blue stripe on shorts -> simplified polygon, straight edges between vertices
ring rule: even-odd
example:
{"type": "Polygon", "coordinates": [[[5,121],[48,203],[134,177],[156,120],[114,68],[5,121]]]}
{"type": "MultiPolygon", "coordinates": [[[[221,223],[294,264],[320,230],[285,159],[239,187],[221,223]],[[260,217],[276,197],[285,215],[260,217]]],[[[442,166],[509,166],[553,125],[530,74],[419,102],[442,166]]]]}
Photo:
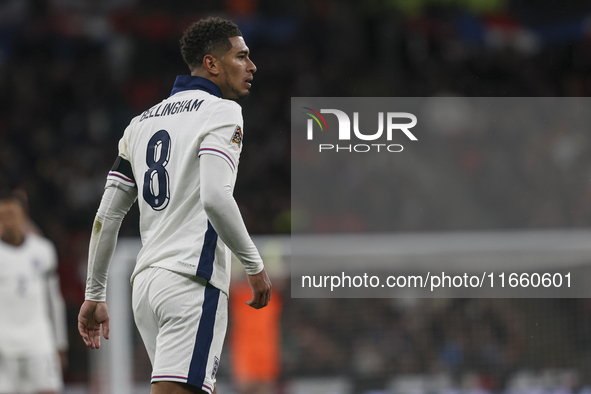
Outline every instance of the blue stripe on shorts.
{"type": "Polygon", "coordinates": [[[187,383],[201,388],[204,382],[209,352],[213,338],[214,332],[215,320],[220,292],[220,290],[207,283],[205,291],[205,295],[202,310],[202,315],[200,320],[196,338],[194,350],[189,369],[187,383]]]}

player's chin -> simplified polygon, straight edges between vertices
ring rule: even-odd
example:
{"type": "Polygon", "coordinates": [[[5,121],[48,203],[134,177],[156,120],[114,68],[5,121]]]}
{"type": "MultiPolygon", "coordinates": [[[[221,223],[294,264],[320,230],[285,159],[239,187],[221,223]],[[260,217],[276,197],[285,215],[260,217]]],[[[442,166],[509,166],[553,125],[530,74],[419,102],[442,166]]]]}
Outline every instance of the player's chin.
{"type": "Polygon", "coordinates": [[[243,90],[238,92],[236,92],[238,99],[243,99],[249,96],[250,92],[248,89],[243,90]]]}

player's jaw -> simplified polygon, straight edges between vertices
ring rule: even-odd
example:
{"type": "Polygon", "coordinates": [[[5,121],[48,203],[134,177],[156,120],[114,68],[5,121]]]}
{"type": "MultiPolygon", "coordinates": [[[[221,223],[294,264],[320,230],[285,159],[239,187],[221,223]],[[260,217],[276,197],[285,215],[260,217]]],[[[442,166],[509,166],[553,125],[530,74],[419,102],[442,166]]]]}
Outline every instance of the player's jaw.
{"type": "Polygon", "coordinates": [[[252,85],[253,78],[251,75],[250,77],[245,79],[243,83],[243,88],[239,91],[235,93],[237,93],[237,97],[240,99],[247,97],[250,93],[250,89],[252,85]]]}
{"type": "Polygon", "coordinates": [[[241,99],[245,98],[249,95],[251,86],[252,86],[253,77],[251,74],[250,76],[239,80],[230,76],[227,76],[226,81],[226,85],[229,91],[229,94],[224,94],[224,98],[233,99],[241,99]]]}

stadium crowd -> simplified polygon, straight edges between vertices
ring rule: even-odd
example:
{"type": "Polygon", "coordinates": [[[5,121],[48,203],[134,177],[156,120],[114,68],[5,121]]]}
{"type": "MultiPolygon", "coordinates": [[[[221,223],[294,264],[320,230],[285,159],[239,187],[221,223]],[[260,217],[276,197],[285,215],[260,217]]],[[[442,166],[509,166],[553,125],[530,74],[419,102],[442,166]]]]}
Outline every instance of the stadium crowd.
{"type": "MultiPolygon", "coordinates": [[[[589,349],[583,324],[573,321],[588,303],[558,300],[447,299],[379,299],[375,300],[349,299],[316,299],[293,302],[284,312],[284,373],[288,376],[348,376],[354,384],[354,392],[384,392],[398,376],[446,377],[433,389],[417,392],[444,392],[449,389],[471,391],[499,392],[515,386],[519,371],[546,371],[571,368],[575,370],[589,349]],[[575,327],[582,329],[576,333],[575,327]]],[[[564,389],[572,391],[590,383],[580,369],[568,382],[560,381],[564,389]]],[[[546,390],[560,386],[556,379],[545,383],[537,379],[534,384],[547,384],[546,390]]],[[[536,387],[521,386],[523,390],[536,387]]]]}
{"type": "MultiPolygon", "coordinates": [[[[245,121],[245,146],[241,159],[241,175],[235,194],[249,230],[255,234],[286,233],[290,232],[290,98],[298,96],[588,96],[591,92],[591,43],[579,24],[591,12],[581,0],[558,5],[546,0],[534,8],[521,1],[422,1],[410,6],[394,1],[222,1],[161,3],[156,1],[85,1],[13,0],[0,3],[0,188],[22,188],[28,195],[32,219],[58,247],[63,292],[68,305],[71,328],[82,300],[89,233],[107,173],[117,153],[117,142],[130,119],[169,94],[175,75],[187,73],[178,53],[178,36],[191,21],[209,13],[222,13],[235,19],[243,31],[259,69],[254,79],[252,96],[242,104],[245,121]]],[[[390,374],[446,371],[454,375],[473,365],[496,389],[503,384],[508,368],[524,365],[524,328],[515,309],[499,301],[479,300],[403,305],[394,300],[331,300],[313,301],[290,300],[284,310],[284,376],[352,371],[360,384],[383,381],[390,374]]],[[[461,216],[466,205],[450,202],[444,216],[410,177],[398,179],[394,198],[401,201],[390,231],[591,226],[591,160],[589,135],[562,125],[552,125],[536,131],[477,134],[461,131],[440,136],[450,155],[429,157],[427,166],[448,165],[447,176],[467,184],[465,198],[480,206],[484,214],[472,217],[471,222],[450,222],[448,218],[461,216]]],[[[346,211],[312,221],[310,231],[359,231],[365,228],[346,211]]],[[[68,381],[87,380],[86,351],[72,329],[68,381]]],[[[137,211],[132,211],[122,226],[121,235],[138,236],[137,211]]],[[[587,308],[576,306],[585,317],[591,315],[587,308]]],[[[590,348],[574,348],[573,354],[590,348]]]]}

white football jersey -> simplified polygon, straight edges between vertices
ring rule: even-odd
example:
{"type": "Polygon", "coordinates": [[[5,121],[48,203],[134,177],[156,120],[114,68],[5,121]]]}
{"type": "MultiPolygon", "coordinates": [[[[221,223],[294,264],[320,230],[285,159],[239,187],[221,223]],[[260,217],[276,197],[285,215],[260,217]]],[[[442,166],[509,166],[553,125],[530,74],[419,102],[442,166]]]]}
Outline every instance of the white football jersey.
{"type": "Polygon", "coordinates": [[[181,273],[203,277],[214,286],[227,293],[229,288],[231,255],[229,250],[220,238],[208,220],[200,198],[200,180],[199,155],[210,154],[223,158],[232,169],[234,175],[232,183],[234,187],[242,144],[242,121],[241,107],[233,101],[222,99],[220,90],[214,83],[204,78],[189,76],[179,76],[176,81],[171,96],[132,120],[119,143],[119,156],[130,163],[132,168],[123,160],[115,165],[108,176],[109,180],[137,186],[142,246],[132,277],[149,266],[155,266],[181,273]]]}
{"type": "Polygon", "coordinates": [[[57,264],[56,252],[52,244],[47,240],[35,234],[28,234],[21,246],[14,246],[0,240],[0,315],[2,319],[0,326],[0,356],[17,357],[48,353],[56,350],[56,342],[51,321],[48,281],[50,275],[54,274],[57,264]]]}

